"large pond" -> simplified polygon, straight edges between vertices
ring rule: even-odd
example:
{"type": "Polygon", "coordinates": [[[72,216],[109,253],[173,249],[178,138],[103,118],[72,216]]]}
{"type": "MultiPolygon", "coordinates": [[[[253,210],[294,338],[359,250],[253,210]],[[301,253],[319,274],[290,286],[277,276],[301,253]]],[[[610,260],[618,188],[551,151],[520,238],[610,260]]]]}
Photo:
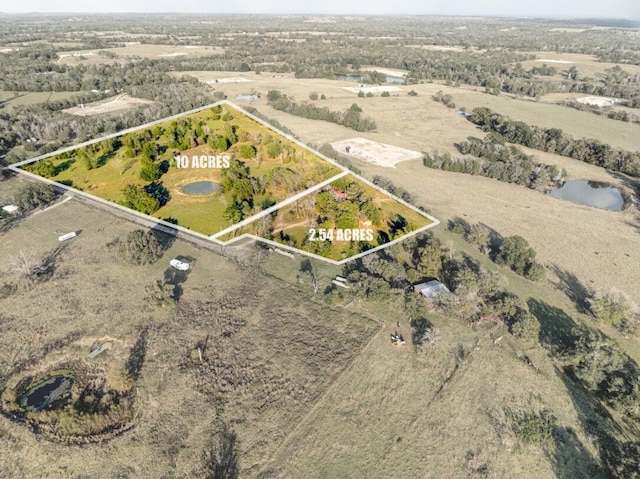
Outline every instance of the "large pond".
{"type": "Polygon", "coordinates": [[[60,406],[65,400],[72,387],[74,380],[70,377],[62,375],[52,376],[52,377],[32,388],[28,390],[19,398],[18,403],[27,411],[41,411],[47,408],[51,409],[60,406]]]}
{"type": "Polygon", "coordinates": [[[198,182],[193,182],[186,185],[181,188],[182,192],[186,194],[195,195],[203,195],[210,194],[217,191],[221,191],[221,187],[216,183],[212,181],[196,181],[198,182]]]}
{"type": "Polygon", "coordinates": [[[623,209],[624,205],[624,199],[619,190],[609,184],[585,180],[573,180],[567,182],[561,187],[551,191],[550,195],[560,199],[566,200],[593,207],[614,211],[619,211],[623,209]]]}

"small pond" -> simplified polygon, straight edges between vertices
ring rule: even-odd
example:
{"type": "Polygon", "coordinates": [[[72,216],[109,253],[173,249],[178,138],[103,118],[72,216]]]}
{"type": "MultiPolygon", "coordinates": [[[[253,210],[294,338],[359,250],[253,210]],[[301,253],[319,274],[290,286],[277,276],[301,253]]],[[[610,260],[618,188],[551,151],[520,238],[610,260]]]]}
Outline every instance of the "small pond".
{"type": "Polygon", "coordinates": [[[63,375],[56,375],[28,390],[19,397],[18,404],[27,411],[41,411],[47,408],[51,409],[59,406],[65,401],[67,395],[71,390],[74,380],[73,378],[63,375]]]}
{"type": "Polygon", "coordinates": [[[234,97],[238,100],[255,100],[259,99],[259,95],[255,94],[239,94],[234,97]]]}
{"type": "Polygon", "coordinates": [[[404,78],[388,76],[386,77],[386,81],[387,83],[398,84],[405,84],[405,80],[404,78]]]}
{"type": "Polygon", "coordinates": [[[335,75],[337,80],[352,81],[361,82],[363,78],[362,76],[353,75],[349,74],[337,74],[335,75]]]}
{"type": "Polygon", "coordinates": [[[567,182],[561,187],[551,191],[550,195],[560,199],[566,200],[593,207],[614,211],[621,211],[624,206],[624,198],[618,189],[608,184],[604,183],[585,180],[573,180],[567,182]]]}
{"type": "Polygon", "coordinates": [[[193,182],[186,185],[181,188],[182,192],[186,194],[197,195],[203,195],[210,194],[217,191],[221,191],[221,187],[216,183],[212,181],[196,181],[198,182],[193,182]]]}

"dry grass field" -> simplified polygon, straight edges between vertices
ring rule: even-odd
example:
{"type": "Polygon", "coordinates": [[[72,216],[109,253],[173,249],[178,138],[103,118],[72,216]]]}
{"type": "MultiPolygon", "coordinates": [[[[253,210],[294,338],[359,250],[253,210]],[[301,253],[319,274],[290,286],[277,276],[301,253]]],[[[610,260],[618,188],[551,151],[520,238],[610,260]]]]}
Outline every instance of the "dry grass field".
{"type": "Polygon", "coordinates": [[[74,65],[81,64],[107,64],[114,63],[123,59],[127,60],[134,57],[149,58],[156,58],[184,56],[202,56],[217,55],[223,53],[223,49],[218,47],[202,46],[183,46],[144,44],[137,42],[129,42],[123,47],[108,48],[89,50],[67,51],[58,53],[58,62],[62,64],[74,65]],[[100,52],[108,52],[107,56],[100,52]],[[109,54],[115,54],[115,57],[109,54]]]}
{"type": "Polygon", "coordinates": [[[4,91],[0,91],[0,104],[3,104],[7,108],[23,105],[29,105],[47,102],[50,101],[64,100],[88,92],[18,92],[17,97],[15,92],[4,91]]]}
{"type": "Polygon", "coordinates": [[[487,107],[514,120],[519,120],[530,124],[548,128],[559,128],[576,138],[594,138],[617,147],[633,151],[640,151],[640,143],[637,138],[640,133],[640,125],[611,119],[602,116],[598,116],[586,111],[581,111],[557,105],[523,99],[516,99],[505,96],[496,96],[460,90],[456,92],[450,92],[456,105],[465,107],[470,111],[476,107],[487,107]]]}
{"type": "Polygon", "coordinates": [[[39,258],[57,246],[57,231],[77,230],[79,234],[57,257],[53,278],[0,299],[0,377],[69,342],[88,337],[110,337],[133,343],[143,328],[149,329],[146,356],[136,395],[142,402],[142,413],[134,429],[107,442],[82,448],[44,441],[22,425],[0,417],[0,468],[3,477],[37,478],[104,477],[156,478],[165,477],[202,477],[203,454],[209,439],[226,423],[238,436],[238,450],[243,476],[251,476],[271,454],[378,329],[378,324],[352,312],[309,300],[292,282],[284,282],[177,239],[159,262],[148,266],[131,266],[120,261],[106,244],[136,228],[133,224],[73,200],[30,217],[1,236],[2,284],[19,280],[9,264],[19,250],[39,258]],[[169,259],[179,254],[195,258],[193,269],[181,284],[181,299],[177,306],[158,308],[144,302],[145,286],[170,274],[169,259]],[[195,349],[206,342],[201,363],[195,349]]]}
{"type": "Polygon", "coordinates": [[[592,78],[598,74],[617,66],[619,66],[624,70],[632,75],[640,74],[640,66],[635,65],[610,63],[597,61],[596,57],[592,55],[573,53],[543,52],[525,52],[536,56],[537,60],[522,62],[522,66],[528,70],[534,67],[539,67],[545,63],[550,66],[556,67],[558,71],[567,70],[574,65],[577,68],[580,75],[592,78]]]}
{"type": "MultiPolygon", "coordinates": [[[[573,451],[575,444],[588,444],[574,410],[571,395],[540,348],[514,343],[507,336],[495,344],[492,337],[476,334],[457,325],[438,324],[440,339],[428,352],[416,354],[411,347],[393,347],[388,336],[397,329],[395,323],[385,329],[363,352],[321,403],[306,417],[275,457],[271,467],[265,468],[259,478],[360,478],[381,479],[391,477],[414,478],[537,477],[588,477],[596,450],[588,446],[584,451],[573,451]],[[556,430],[563,441],[553,455],[538,447],[519,444],[504,422],[502,406],[526,409],[550,409],[560,425],[556,430]],[[519,358],[527,355],[534,364],[543,364],[538,373],[519,358]],[[456,370],[456,350],[463,349],[467,355],[456,370]],[[578,431],[573,442],[566,440],[572,438],[569,429],[578,431]]],[[[406,335],[407,327],[401,324],[400,331],[406,335]]]]}

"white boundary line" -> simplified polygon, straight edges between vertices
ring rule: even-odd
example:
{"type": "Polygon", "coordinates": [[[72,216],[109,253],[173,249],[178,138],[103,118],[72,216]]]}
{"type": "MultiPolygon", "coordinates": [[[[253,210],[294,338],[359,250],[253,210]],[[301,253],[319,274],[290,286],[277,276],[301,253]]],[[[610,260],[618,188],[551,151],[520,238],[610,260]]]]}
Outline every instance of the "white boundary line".
{"type": "Polygon", "coordinates": [[[381,250],[440,224],[439,220],[408,203],[315,150],[290,135],[279,130],[268,123],[229,101],[223,100],[135,127],[130,128],[95,139],[70,146],[7,166],[8,169],[36,180],[44,182],[92,201],[96,201],[106,206],[131,214],[140,218],[195,237],[206,240],[221,246],[229,246],[243,239],[250,238],[270,245],[274,247],[300,254],[336,265],[341,265],[367,255],[381,250]],[[295,195],[232,226],[210,236],[192,230],[136,211],[115,203],[29,172],[21,168],[22,166],[70,151],[129,133],[137,131],[169,121],[206,110],[222,104],[227,105],[304,149],[343,171],[333,177],[295,195]],[[302,198],[347,175],[350,175],[431,221],[431,223],[382,245],[372,248],[362,253],[338,261],[295,248],[251,234],[246,233],[225,242],[217,239],[302,198]]]}

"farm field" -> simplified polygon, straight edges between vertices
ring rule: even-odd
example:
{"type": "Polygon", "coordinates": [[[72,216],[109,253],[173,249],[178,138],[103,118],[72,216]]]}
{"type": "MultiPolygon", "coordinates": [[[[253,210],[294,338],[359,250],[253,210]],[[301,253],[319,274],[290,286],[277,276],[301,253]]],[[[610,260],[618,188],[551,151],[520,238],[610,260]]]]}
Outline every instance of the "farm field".
{"type": "MultiPolygon", "coordinates": [[[[593,77],[599,74],[618,66],[632,75],[640,74],[640,66],[634,65],[620,64],[604,62],[599,62],[595,56],[583,54],[575,53],[539,52],[525,52],[535,55],[538,59],[522,62],[521,64],[526,69],[530,69],[534,67],[540,67],[545,63],[549,66],[554,66],[558,71],[567,70],[574,65],[581,76],[593,77]]],[[[558,79],[562,77],[557,75],[558,79]]]]}
{"type": "MultiPolygon", "coordinates": [[[[146,354],[136,392],[142,407],[133,429],[103,444],[79,448],[41,440],[22,424],[1,420],[0,469],[14,477],[34,478],[46,475],[53,478],[94,475],[110,477],[125,474],[137,477],[200,476],[203,454],[222,424],[228,424],[238,436],[237,451],[244,477],[251,477],[378,330],[378,324],[354,312],[311,301],[301,301],[296,287],[258,271],[239,266],[228,259],[180,240],[167,243],[163,258],[153,265],[135,266],[122,262],[108,244],[136,228],[132,223],[74,200],[27,218],[3,235],[2,264],[6,266],[18,251],[28,251],[38,258],[57,246],[57,231],[80,231],[57,256],[53,277],[0,300],[2,315],[0,342],[0,373],[1,377],[82,338],[110,337],[131,346],[143,330],[147,331],[146,354]],[[156,308],[145,301],[145,286],[167,274],[169,259],[178,255],[192,257],[195,265],[181,285],[181,298],[175,307],[156,308]],[[192,352],[206,341],[202,362],[192,352]],[[37,305],[48,304],[46,316],[37,305]]],[[[21,280],[13,270],[4,266],[2,284],[21,280]]]]}
{"type": "Polygon", "coordinates": [[[49,101],[65,100],[81,94],[85,94],[89,92],[17,92],[19,96],[15,96],[15,92],[4,91],[0,91],[0,104],[4,105],[5,108],[10,108],[14,106],[25,105],[29,105],[41,103],[49,101]]]}
{"type": "Polygon", "coordinates": [[[469,111],[477,107],[487,107],[496,112],[507,116],[514,120],[523,121],[530,124],[548,128],[559,128],[576,138],[594,138],[616,147],[632,151],[640,151],[640,144],[637,139],[640,134],[640,125],[611,119],[595,115],[589,112],[576,110],[562,106],[528,100],[520,100],[507,97],[459,91],[460,92],[451,92],[456,105],[463,106],[469,111]]]}

